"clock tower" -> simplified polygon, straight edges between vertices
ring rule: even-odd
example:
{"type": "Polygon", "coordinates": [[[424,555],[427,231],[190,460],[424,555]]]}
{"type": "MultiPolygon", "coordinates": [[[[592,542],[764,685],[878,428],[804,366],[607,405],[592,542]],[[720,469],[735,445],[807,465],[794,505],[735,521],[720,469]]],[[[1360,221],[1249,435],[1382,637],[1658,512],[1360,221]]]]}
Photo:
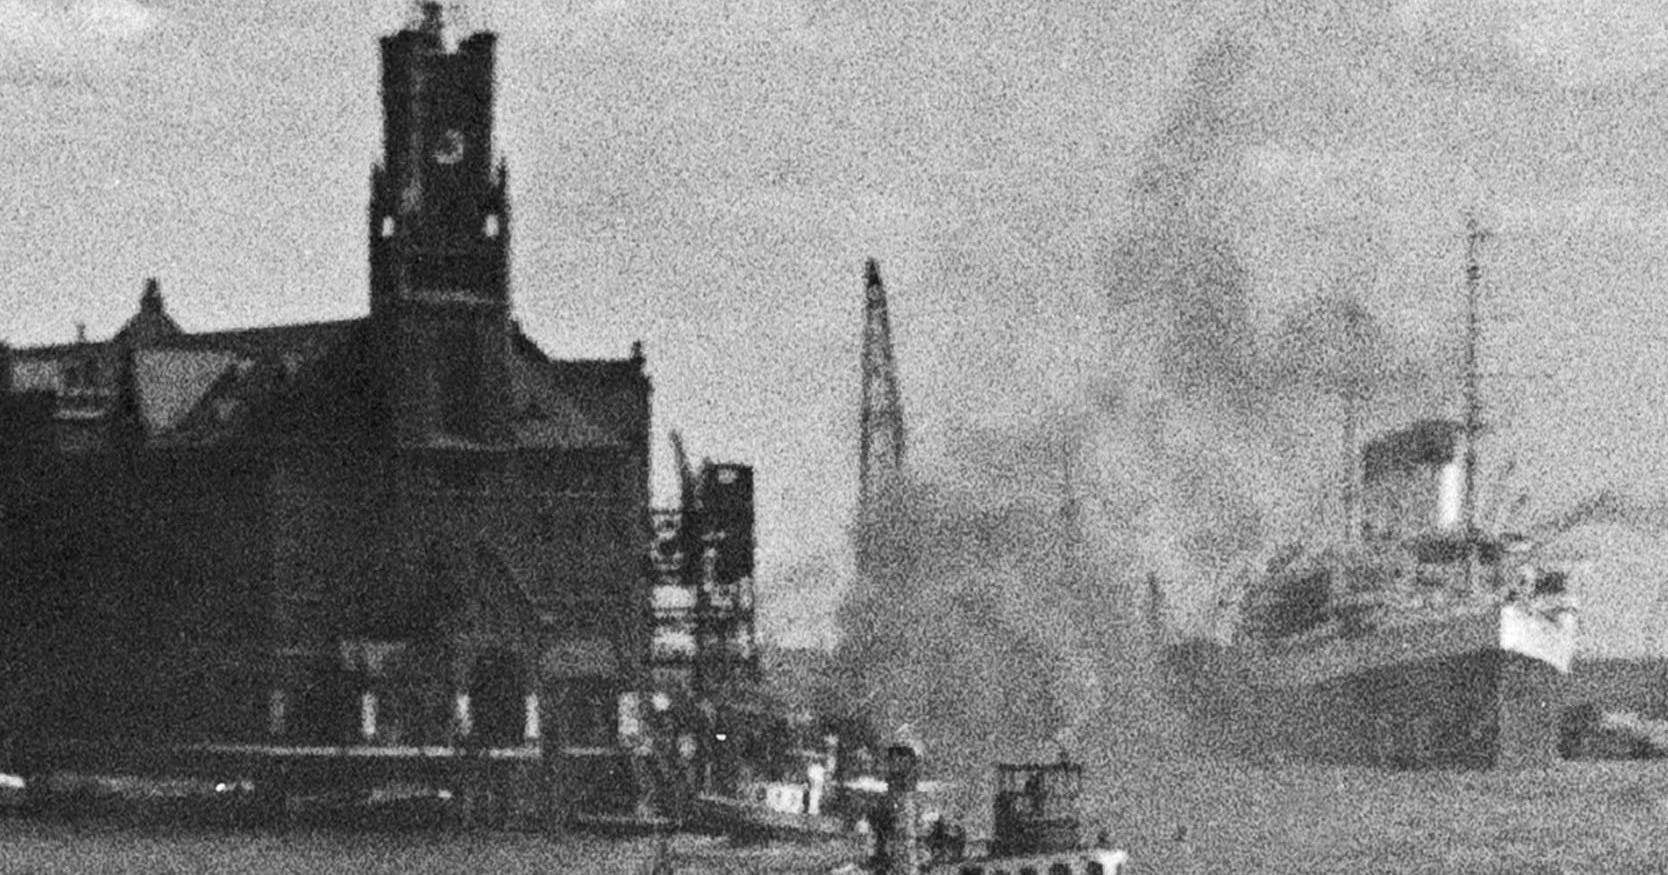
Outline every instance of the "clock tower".
{"type": "Polygon", "coordinates": [[[490,443],[504,439],[510,329],[508,277],[509,227],[505,166],[494,162],[492,137],[495,34],[481,31],[452,44],[438,3],[420,3],[415,23],[382,40],[382,98],[384,114],[384,156],[372,172],[369,229],[372,320],[384,342],[396,439],[407,443],[438,434],[490,443]]]}

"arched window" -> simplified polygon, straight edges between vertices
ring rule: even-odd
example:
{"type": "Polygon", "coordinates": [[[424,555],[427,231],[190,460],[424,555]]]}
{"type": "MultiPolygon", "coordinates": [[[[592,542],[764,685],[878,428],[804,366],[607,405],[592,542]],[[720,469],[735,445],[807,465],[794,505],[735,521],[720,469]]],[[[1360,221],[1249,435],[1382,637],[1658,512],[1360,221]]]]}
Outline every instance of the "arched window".
{"type": "Polygon", "coordinates": [[[486,216],[484,221],[483,234],[488,238],[498,238],[500,231],[500,221],[498,215],[494,213],[486,216]]]}
{"type": "Polygon", "coordinates": [[[391,216],[384,216],[381,223],[380,232],[380,236],[385,239],[393,236],[395,231],[395,219],[391,216]]]}

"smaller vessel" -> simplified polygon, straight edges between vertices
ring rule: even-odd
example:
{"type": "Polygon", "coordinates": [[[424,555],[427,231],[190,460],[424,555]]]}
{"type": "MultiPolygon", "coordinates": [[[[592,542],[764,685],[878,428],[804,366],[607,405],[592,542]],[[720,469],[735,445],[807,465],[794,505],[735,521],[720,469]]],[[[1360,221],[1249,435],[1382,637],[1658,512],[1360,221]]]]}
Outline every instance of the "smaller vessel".
{"type": "Polygon", "coordinates": [[[819,803],[823,790],[820,777],[814,782],[755,782],[742,786],[736,795],[700,794],[691,801],[685,827],[693,831],[727,835],[735,838],[768,841],[822,840],[847,836],[850,832],[846,819],[821,811],[819,803]]]}
{"type": "Polygon", "coordinates": [[[997,764],[992,831],[982,850],[968,847],[958,831],[938,820],[924,838],[916,835],[917,809],[914,798],[916,767],[913,749],[902,746],[889,749],[889,804],[877,814],[876,849],[868,871],[890,875],[933,873],[937,875],[1122,875],[1128,862],[1128,853],[1113,846],[1104,830],[1091,842],[1085,841],[1079,804],[1084,767],[1062,756],[1057,762],[1042,764],[997,764]]]}

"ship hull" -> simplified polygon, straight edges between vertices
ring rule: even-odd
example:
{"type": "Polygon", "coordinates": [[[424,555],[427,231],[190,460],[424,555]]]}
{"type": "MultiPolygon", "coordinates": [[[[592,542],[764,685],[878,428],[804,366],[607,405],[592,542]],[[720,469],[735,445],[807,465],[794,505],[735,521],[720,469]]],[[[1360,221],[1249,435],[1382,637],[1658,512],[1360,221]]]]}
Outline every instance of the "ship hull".
{"type": "Polygon", "coordinates": [[[849,824],[840,818],[824,815],[774,810],[760,803],[712,795],[702,795],[693,800],[685,827],[692,831],[757,841],[820,841],[854,834],[849,824]]]}
{"type": "Polygon", "coordinates": [[[1548,764],[1557,758],[1559,718],[1575,628],[1568,615],[1544,615],[1510,606],[1472,615],[1382,629],[1300,650],[1269,652],[1196,641],[1168,649],[1164,658],[1171,693],[1193,718],[1198,737],[1209,747],[1250,757],[1404,768],[1507,768],[1548,764]]]}

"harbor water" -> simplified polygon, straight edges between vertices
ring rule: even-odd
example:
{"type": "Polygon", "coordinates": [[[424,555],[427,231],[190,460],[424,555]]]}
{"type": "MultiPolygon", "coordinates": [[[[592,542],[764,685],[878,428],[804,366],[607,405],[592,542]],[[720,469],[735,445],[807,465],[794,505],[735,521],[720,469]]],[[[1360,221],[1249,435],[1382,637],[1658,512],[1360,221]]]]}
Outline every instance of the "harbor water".
{"type": "MultiPolygon", "coordinates": [[[[1087,788],[1087,815],[1133,856],[1132,872],[1501,873],[1634,873],[1668,871],[1668,763],[1561,763],[1549,769],[1517,772],[1383,771],[1308,766],[1248,767],[1225,761],[1200,761],[1153,770],[1163,781],[1106,775],[1087,788]]],[[[35,819],[0,817],[0,872],[270,873],[650,872],[656,856],[656,840],[504,833],[349,832],[315,829],[245,830],[119,825],[102,820],[35,819]]],[[[862,857],[864,841],[739,846],[719,838],[680,836],[669,842],[667,857],[676,873],[827,872],[862,857]]]]}

